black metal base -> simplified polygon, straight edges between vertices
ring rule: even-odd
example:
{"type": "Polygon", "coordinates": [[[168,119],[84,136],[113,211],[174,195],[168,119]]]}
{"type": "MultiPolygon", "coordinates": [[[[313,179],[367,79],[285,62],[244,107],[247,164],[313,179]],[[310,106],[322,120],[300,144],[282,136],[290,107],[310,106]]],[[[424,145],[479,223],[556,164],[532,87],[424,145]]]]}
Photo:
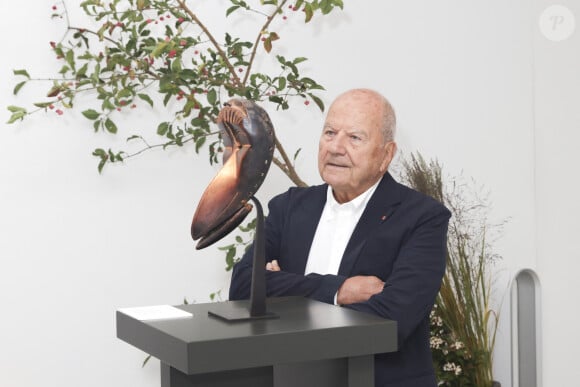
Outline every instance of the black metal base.
{"type": "Polygon", "coordinates": [[[223,303],[216,303],[215,306],[212,306],[212,310],[208,310],[208,315],[214,317],[230,322],[235,322],[248,321],[268,319],[276,319],[280,317],[273,313],[267,313],[255,316],[251,316],[249,309],[246,307],[242,307],[234,303],[225,302],[223,303]]]}

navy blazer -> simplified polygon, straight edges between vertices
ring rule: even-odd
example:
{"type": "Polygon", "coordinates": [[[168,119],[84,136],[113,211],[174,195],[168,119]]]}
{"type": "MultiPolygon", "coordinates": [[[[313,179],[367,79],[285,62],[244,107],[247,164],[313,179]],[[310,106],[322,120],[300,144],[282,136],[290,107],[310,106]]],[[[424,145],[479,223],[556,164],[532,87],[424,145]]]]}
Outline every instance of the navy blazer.
{"type": "MultiPolygon", "coordinates": [[[[266,273],[267,296],[303,296],[332,304],[339,287],[349,277],[360,275],[375,275],[385,282],[384,290],[367,301],[344,306],[398,321],[398,352],[375,355],[375,386],[380,387],[436,387],[429,341],[429,316],[445,270],[447,229],[450,213],[440,202],[398,183],[386,172],[368,203],[347,245],[337,275],[304,274],[310,248],[326,200],[327,184],[306,188],[294,187],[271,200],[265,224],[266,242],[266,261],[277,259],[282,271],[266,273]]],[[[233,269],[229,298],[233,300],[249,298],[253,249],[251,247],[233,269]]]]}

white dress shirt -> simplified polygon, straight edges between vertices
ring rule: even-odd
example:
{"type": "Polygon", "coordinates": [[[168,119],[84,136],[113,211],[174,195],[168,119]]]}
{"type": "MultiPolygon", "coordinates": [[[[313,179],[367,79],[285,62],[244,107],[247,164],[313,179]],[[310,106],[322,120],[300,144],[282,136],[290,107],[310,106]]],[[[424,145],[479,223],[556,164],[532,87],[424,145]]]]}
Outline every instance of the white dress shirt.
{"type": "Polygon", "coordinates": [[[367,204],[379,183],[378,181],[366,191],[349,202],[341,204],[336,201],[332,191],[332,187],[328,186],[326,203],[319,221],[313,241],[310,250],[305,271],[305,275],[312,273],[337,275],[339,268],[345,250],[353,231],[361,216],[367,204]]]}

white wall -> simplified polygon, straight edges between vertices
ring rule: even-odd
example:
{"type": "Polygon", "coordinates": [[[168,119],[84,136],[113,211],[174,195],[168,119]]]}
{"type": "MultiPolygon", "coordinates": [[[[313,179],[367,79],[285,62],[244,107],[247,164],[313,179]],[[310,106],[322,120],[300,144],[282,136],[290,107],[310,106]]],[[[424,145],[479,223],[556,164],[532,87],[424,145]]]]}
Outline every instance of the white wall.
{"type": "MultiPolygon", "coordinates": [[[[537,270],[543,286],[544,328],[544,386],[557,386],[578,378],[571,341],[579,311],[564,305],[575,305],[571,285],[580,263],[573,239],[578,208],[574,200],[580,187],[574,178],[574,147],[578,142],[578,50],[578,34],[566,42],[548,43],[537,30],[537,19],[546,2],[445,0],[377,1],[345,1],[345,10],[305,27],[292,12],[278,30],[284,45],[275,48],[279,54],[310,57],[304,68],[328,89],[323,98],[328,104],[336,94],[351,87],[372,87],[384,93],[393,103],[398,114],[400,147],[404,153],[419,151],[428,158],[438,158],[450,176],[463,172],[491,191],[493,221],[510,218],[496,247],[504,259],[498,263],[497,296],[501,299],[511,275],[524,266],[537,270]]],[[[123,136],[96,134],[77,110],[60,116],[41,113],[18,125],[0,127],[0,304],[3,308],[0,335],[0,386],[76,386],[81,379],[84,386],[159,386],[157,364],[140,369],[144,354],[115,338],[114,309],[124,306],[181,303],[183,297],[200,302],[207,301],[209,293],[228,286],[222,255],[213,248],[197,253],[189,236],[189,223],[199,197],[215,171],[189,149],[149,153],[98,176],[91,150],[95,147],[123,147],[123,136]]],[[[32,7],[26,2],[1,3],[2,24],[0,67],[0,106],[25,104],[45,92],[42,88],[26,87],[18,98],[12,97],[12,69],[25,67],[39,76],[59,70],[47,43],[60,37],[60,24],[49,19],[53,2],[43,1],[32,7]]],[[[315,166],[316,144],[323,116],[298,102],[291,113],[270,112],[288,152],[303,147],[298,167],[302,177],[311,184],[320,182],[315,166]]],[[[506,386],[510,386],[508,302],[505,298],[496,358],[496,376],[506,386]]],[[[224,28],[221,17],[224,0],[196,4],[200,17],[208,19],[211,28],[224,28]]],[[[281,173],[273,169],[259,195],[264,202],[290,184],[281,173]]],[[[139,128],[163,113],[162,108],[148,113],[144,107],[139,115],[126,115],[126,121],[139,128]]],[[[248,35],[252,20],[243,20],[231,26],[248,35]]]]}
{"type": "MultiPolygon", "coordinates": [[[[576,325],[580,314],[578,310],[578,292],[575,288],[580,261],[580,249],[577,242],[579,228],[578,221],[580,214],[580,185],[578,181],[578,145],[580,141],[580,58],[578,25],[580,21],[580,3],[573,1],[561,2],[576,16],[576,32],[567,40],[555,43],[545,39],[538,30],[534,30],[535,60],[535,104],[534,116],[536,131],[535,151],[536,155],[536,211],[537,269],[542,285],[544,386],[571,385],[580,379],[580,370],[572,360],[578,358],[576,349],[580,343],[580,334],[576,325]]],[[[536,1],[534,9],[537,15],[552,2],[546,1],[536,1]]]]}

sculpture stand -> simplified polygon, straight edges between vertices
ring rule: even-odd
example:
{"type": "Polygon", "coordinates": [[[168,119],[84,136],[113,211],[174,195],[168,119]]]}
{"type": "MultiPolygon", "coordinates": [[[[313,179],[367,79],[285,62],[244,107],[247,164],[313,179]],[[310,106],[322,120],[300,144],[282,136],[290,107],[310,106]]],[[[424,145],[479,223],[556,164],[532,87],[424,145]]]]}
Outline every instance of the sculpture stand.
{"type": "Polygon", "coordinates": [[[251,198],[255,205],[257,213],[257,217],[256,230],[254,240],[253,265],[250,301],[250,309],[245,308],[237,304],[223,303],[216,304],[216,307],[212,310],[208,311],[208,315],[232,322],[237,321],[244,321],[265,319],[280,318],[275,314],[266,312],[265,255],[264,218],[262,206],[258,199],[253,196],[251,198]]]}

